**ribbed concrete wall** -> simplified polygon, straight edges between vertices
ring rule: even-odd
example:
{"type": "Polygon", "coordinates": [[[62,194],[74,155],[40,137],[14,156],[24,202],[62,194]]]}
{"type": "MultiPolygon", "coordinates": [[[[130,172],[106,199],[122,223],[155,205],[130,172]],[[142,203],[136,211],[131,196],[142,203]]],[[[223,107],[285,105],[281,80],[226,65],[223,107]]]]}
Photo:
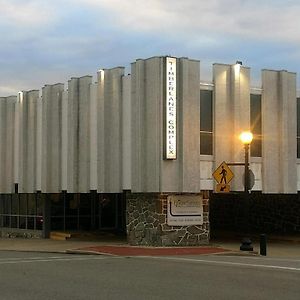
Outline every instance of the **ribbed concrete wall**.
{"type": "MultiPolygon", "coordinates": [[[[244,149],[238,138],[239,133],[250,128],[250,68],[241,67],[239,71],[234,65],[215,64],[213,68],[214,110],[214,156],[200,157],[200,88],[200,61],[177,57],[177,158],[173,160],[164,160],[165,118],[165,57],[154,57],[146,60],[139,59],[132,64],[131,75],[124,77],[124,68],[120,67],[98,71],[97,83],[89,76],[70,79],[66,91],[63,84],[46,85],[42,90],[41,96],[38,90],[20,92],[18,97],[10,97],[0,98],[0,193],[12,193],[16,182],[21,193],[32,193],[39,191],[46,193],[57,193],[62,191],[86,193],[92,190],[105,193],[120,192],[125,189],[134,192],[198,192],[202,189],[212,189],[211,173],[222,161],[231,162],[244,162],[244,149]]],[[[263,159],[251,158],[253,169],[260,183],[256,187],[266,193],[297,193],[296,127],[297,123],[296,108],[296,74],[283,71],[274,71],[264,70],[262,74],[262,117],[263,159]]],[[[243,190],[243,167],[232,167],[235,174],[231,190],[243,190]]]]}

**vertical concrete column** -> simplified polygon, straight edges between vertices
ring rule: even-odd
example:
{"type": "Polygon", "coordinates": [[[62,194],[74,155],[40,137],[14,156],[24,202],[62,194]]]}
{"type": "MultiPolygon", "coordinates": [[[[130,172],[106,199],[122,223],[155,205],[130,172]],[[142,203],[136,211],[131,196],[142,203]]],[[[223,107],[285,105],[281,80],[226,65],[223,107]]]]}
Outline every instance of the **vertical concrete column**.
{"type": "Polygon", "coordinates": [[[14,132],[14,172],[13,170],[15,188],[18,189],[19,182],[20,165],[19,167],[20,151],[20,132],[21,108],[23,100],[23,92],[19,92],[17,98],[17,100],[15,104],[15,111],[14,132]]]}
{"type": "MultiPolygon", "coordinates": [[[[244,147],[239,139],[239,134],[243,131],[250,130],[250,69],[236,65],[230,65],[214,64],[213,69],[213,79],[215,88],[214,95],[214,140],[215,166],[216,168],[222,161],[229,162],[244,162],[244,147]]],[[[234,190],[239,191],[243,190],[243,177],[244,169],[241,167],[232,167],[235,177],[231,184],[231,189],[234,190]]]]}
{"type": "Polygon", "coordinates": [[[124,67],[116,67],[118,68],[109,69],[100,71],[98,77],[98,94],[100,114],[98,116],[99,120],[98,127],[98,156],[100,163],[98,166],[98,190],[109,193],[122,192],[122,77],[124,74],[124,67]]]}
{"type": "Polygon", "coordinates": [[[177,109],[177,131],[176,135],[177,139],[177,157],[173,160],[164,160],[165,118],[166,80],[168,80],[168,74],[166,74],[165,57],[156,57],[145,60],[138,60],[132,64],[132,77],[131,81],[132,107],[132,192],[188,192],[192,193],[200,191],[200,96],[199,92],[200,74],[200,66],[199,61],[191,60],[184,58],[177,59],[176,69],[177,109]]]}
{"type": "Polygon", "coordinates": [[[137,192],[155,192],[160,191],[160,180],[161,172],[160,168],[163,152],[163,124],[162,120],[163,116],[163,81],[164,61],[163,57],[155,57],[145,60],[138,60],[132,64],[132,78],[131,82],[132,104],[132,191],[137,192]]]}
{"type": "Polygon", "coordinates": [[[262,98],[262,131],[263,139],[262,154],[263,158],[262,171],[262,184],[263,192],[268,193],[296,193],[297,189],[296,150],[297,152],[296,137],[297,126],[296,105],[296,74],[285,71],[280,71],[262,70],[262,85],[263,89],[262,98]]]}
{"type": "Polygon", "coordinates": [[[129,75],[123,77],[122,80],[123,89],[122,90],[122,113],[123,111],[122,120],[122,172],[123,174],[122,179],[123,183],[122,188],[124,190],[131,190],[131,167],[132,163],[131,156],[131,142],[132,138],[131,127],[131,76],[129,75]]]}
{"type": "Polygon", "coordinates": [[[79,79],[79,126],[78,139],[79,151],[78,155],[79,163],[79,186],[79,192],[90,192],[90,86],[92,83],[92,76],[85,76],[80,78],[79,79]]]}
{"type": "Polygon", "coordinates": [[[24,193],[34,193],[36,190],[36,180],[37,146],[37,103],[39,100],[39,90],[32,90],[34,91],[23,92],[22,101],[20,104],[19,143],[19,149],[20,153],[19,158],[19,192],[24,193]]]}
{"type": "Polygon", "coordinates": [[[69,138],[68,129],[68,91],[63,91],[62,94],[62,126],[61,131],[62,141],[61,172],[61,185],[62,191],[67,191],[68,187],[68,155],[69,157],[68,148],[68,142],[69,138]]]}
{"type": "Polygon", "coordinates": [[[47,193],[58,193],[61,189],[61,172],[62,160],[61,156],[62,150],[62,93],[64,89],[64,84],[56,84],[54,85],[46,85],[42,90],[43,105],[42,114],[43,133],[42,138],[42,192],[47,193]]]}
{"type": "Polygon", "coordinates": [[[89,107],[90,121],[90,125],[89,123],[90,129],[90,190],[96,191],[97,189],[98,178],[97,169],[98,164],[97,157],[98,150],[97,147],[97,137],[98,139],[97,132],[97,92],[98,88],[97,84],[91,84],[90,87],[90,103],[89,107]]]}
{"type": "Polygon", "coordinates": [[[36,156],[37,154],[36,161],[36,190],[40,192],[41,190],[42,192],[42,169],[43,159],[42,154],[43,148],[42,150],[43,142],[43,104],[42,97],[40,97],[37,103],[37,135],[36,139],[37,147],[37,151],[36,156]]]}
{"type": "Polygon", "coordinates": [[[69,81],[68,96],[68,155],[68,192],[79,192],[83,193],[89,191],[90,179],[90,136],[89,117],[90,89],[90,85],[92,82],[92,76],[86,76],[79,78],[73,78],[69,81]]]}
{"type": "MultiPolygon", "coordinates": [[[[200,79],[200,63],[196,60],[190,60],[186,58],[181,58],[178,62],[178,103],[178,122],[179,136],[177,145],[181,159],[178,160],[180,177],[179,180],[179,191],[184,192],[200,192],[200,91],[199,87],[200,79]]],[[[173,180],[175,179],[173,174],[168,174],[173,180]]],[[[168,191],[167,185],[162,191],[168,191]]],[[[168,161],[163,161],[164,166],[168,161]]]]}
{"type": "Polygon", "coordinates": [[[98,192],[103,193],[104,191],[104,185],[105,185],[104,181],[105,175],[104,176],[105,160],[105,154],[104,150],[105,144],[105,126],[104,128],[105,120],[105,107],[104,103],[105,103],[104,97],[105,91],[105,70],[99,70],[97,74],[98,81],[97,102],[97,156],[98,160],[97,169],[97,188],[98,192]]]}
{"type": "Polygon", "coordinates": [[[0,193],[12,193],[14,190],[14,139],[15,117],[15,104],[18,98],[14,96],[9,96],[11,97],[0,98],[0,171],[0,193]]]}

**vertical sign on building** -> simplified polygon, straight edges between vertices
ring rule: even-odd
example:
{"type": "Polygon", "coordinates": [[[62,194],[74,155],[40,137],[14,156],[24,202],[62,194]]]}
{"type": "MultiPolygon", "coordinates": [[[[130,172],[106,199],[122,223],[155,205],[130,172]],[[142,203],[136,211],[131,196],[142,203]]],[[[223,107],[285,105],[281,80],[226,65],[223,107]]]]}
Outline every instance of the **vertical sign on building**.
{"type": "Polygon", "coordinates": [[[165,159],[173,159],[173,160],[177,158],[177,154],[176,152],[177,148],[176,127],[176,110],[177,110],[176,106],[177,102],[176,87],[176,58],[172,57],[166,57],[166,78],[165,85],[166,90],[165,121],[165,159]]]}

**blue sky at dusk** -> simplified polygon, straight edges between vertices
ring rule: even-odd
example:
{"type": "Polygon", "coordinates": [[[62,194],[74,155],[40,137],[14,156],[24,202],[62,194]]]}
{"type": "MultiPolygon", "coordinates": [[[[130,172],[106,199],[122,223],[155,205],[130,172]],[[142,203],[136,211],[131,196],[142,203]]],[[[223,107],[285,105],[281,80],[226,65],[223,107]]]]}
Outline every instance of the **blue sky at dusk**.
{"type": "Polygon", "coordinates": [[[44,84],[66,83],[71,76],[96,75],[97,69],[125,66],[130,74],[130,63],[136,59],[162,55],[183,56],[201,60],[201,81],[211,81],[211,66],[214,62],[231,64],[240,59],[243,64],[251,68],[252,85],[259,86],[261,69],[286,70],[297,73],[297,87],[300,91],[300,33],[300,2],[296,0],[212,0],[208,1],[198,0],[42,0],[0,0],[0,35],[1,39],[0,56],[0,96],[14,95],[20,90],[40,89],[44,84]]]}

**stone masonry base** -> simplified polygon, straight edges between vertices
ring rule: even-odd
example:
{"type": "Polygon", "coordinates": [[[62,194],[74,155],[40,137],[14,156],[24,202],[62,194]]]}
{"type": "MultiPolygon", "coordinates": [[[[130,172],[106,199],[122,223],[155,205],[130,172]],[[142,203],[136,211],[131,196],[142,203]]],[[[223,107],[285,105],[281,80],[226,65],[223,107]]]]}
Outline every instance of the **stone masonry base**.
{"type": "MultiPolygon", "coordinates": [[[[167,223],[167,197],[171,194],[151,193],[127,193],[126,197],[127,201],[127,237],[129,245],[160,246],[194,246],[208,244],[209,242],[210,231],[209,226],[209,193],[204,191],[201,194],[203,198],[203,225],[179,226],[169,226],[167,223]]],[[[187,195],[201,195],[199,194],[184,194],[187,195]]]]}

